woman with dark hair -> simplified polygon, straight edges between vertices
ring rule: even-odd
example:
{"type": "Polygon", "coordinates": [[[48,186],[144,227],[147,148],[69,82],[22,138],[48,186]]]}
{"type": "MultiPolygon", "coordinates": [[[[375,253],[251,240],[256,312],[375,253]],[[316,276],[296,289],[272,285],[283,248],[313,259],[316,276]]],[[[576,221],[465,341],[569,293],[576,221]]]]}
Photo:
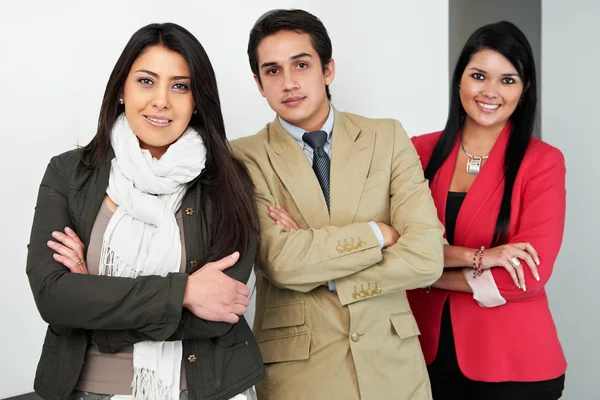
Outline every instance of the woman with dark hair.
{"type": "Polygon", "coordinates": [[[35,391],[45,399],[116,399],[129,398],[149,400],[196,399],[255,399],[253,385],[264,376],[264,368],[256,342],[243,316],[250,299],[247,283],[256,256],[258,231],[251,180],[243,164],[233,157],[226,137],[215,76],[209,58],[196,38],[182,27],[170,23],[149,25],[134,33],[113,69],[103,98],[96,135],[88,146],[52,158],[40,186],[29,247],[26,272],[41,316],[49,324],[34,384],[35,391]]]}
{"type": "Polygon", "coordinates": [[[565,215],[565,165],[563,155],[559,150],[532,136],[536,120],[537,86],[534,60],[530,46],[524,34],[512,23],[501,22],[481,27],[469,38],[460,55],[452,78],[450,110],[444,131],[412,138],[420,157],[438,210],[438,216],[446,228],[447,243],[444,249],[445,270],[441,278],[430,288],[409,292],[409,299],[421,332],[421,342],[429,371],[434,399],[528,399],[557,399],[562,395],[566,363],[548,305],[545,286],[550,277],[562,240],[565,215]]]}

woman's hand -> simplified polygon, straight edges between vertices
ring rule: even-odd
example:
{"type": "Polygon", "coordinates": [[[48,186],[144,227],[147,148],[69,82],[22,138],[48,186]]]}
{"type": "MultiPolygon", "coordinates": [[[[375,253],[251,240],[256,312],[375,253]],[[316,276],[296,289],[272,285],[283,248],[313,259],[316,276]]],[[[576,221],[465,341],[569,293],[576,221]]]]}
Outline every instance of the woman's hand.
{"type": "Polygon", "coordinates": [[[236,264],[239,258],[239,251],[234,253],[220,260],[206,264],[188,277],[183,300],[183,305],[198,317],[206,320],[218,322],[237,323],[240,316],[244,314],[250,302],[250,289],[244,284],[224,274],[224,270],[236,264]]]}
{"type": "Polygon", "coordinates": [[[274,206],[269,206],[268,211],[269,209],[269,216],[277,225],[281,226],[285,229],[292,231],[300,230],[298,226],[294,220],[288,213],[287,211],[278,205],[274,206]]]}
{"type": "Polygon", "coordinates": [[[57,231],[52,232],[52,236],[57,242],[51,240],[47,242],[48,247],[54,251],[53,259],[62,264],[66,267],[73,273],[88,274],[84,253],[84,245],[75,232],[71,228],[66,227],[64,233],[57,231]]]}
{"type": "Polygon", "coordinates": [[[482,269],[487,269],[495,267],[504,267],[508,272],[512,278],[516,286],[524,291],[526,290],[525,278],[521,260],[526,262],[536,280],[540,281],[539,273],[537,267],[540,264],[537,252],[530,243],[521,242],[521,243],[506,244],[485,250],[482,259],[482,269]]]}

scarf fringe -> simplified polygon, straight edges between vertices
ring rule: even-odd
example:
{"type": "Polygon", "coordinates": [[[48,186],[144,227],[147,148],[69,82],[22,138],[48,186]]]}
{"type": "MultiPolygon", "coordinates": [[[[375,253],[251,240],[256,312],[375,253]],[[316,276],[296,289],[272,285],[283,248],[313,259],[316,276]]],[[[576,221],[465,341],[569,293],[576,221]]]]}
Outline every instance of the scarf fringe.
{"type": "Polygon", "coordinates": [[[132,384],[132,394],[134,400],[178,400],[176,399],[171,399],[170,394],[172,390],[171,386],[167,385],[159,379],[155,371],[143,368],[134,368],[134,376],[132,384]]]}
{"type": "Polygon", "coordinates": [[[99,268],[99,275],[136,278],[139,275],[137,271],[122,260],[117,256],[115,254],[106,241],[103,241],[101,249],[99,268]],[[122,272],[128,269],[126,273],[122,272]]]}

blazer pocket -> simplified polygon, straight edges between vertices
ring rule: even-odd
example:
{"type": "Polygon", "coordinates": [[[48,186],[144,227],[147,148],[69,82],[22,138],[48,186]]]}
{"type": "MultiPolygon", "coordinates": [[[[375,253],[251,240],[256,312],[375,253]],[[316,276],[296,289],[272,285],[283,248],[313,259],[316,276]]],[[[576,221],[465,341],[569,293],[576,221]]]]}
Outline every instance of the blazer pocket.
{"type": "Polygon", "coordinates": [[[305,360],[309,358],[311,337],[310,332],[306,331],[262,340],[258,342],[258,344],[264,363],[272,363],[292,361],[305,360]]]}
{"type": "Polygon", "coordinates": [[[385,181],[386,175],[389,176],[388,172],[384,170],[385,171],[381,171],[377,172],[373,175],[366,178],[365,183],[363,187],[363,193],[380,185],[385,181]]]}
{"type": "Polygon", "coordinates": [[[265,337],[258,338],[258,344],[264,363],[271,363],[301,360],[309,359],[311,335],[309,330],[304,330],[299,332],[297,327],[303,326],[305,322],[305,309],[303,301],[302,301],[268,307],[264,313],[261,327],[265,337]]]}
{"type": "Polygon", "coordinates": [[[419,329],[412,312],[408,311],[409,312],[405,312],[391,315],[390,319],[392,326],[396,333],[401,339],[405,339],[414,336],[420,335],[419,329]]]}
{"type": "Polygon", "coordinates": [[[298,326],[303,325],[305,320],[305,315],[304,302],[297,302],[292,303],[268,307],[263,316],[263,321],[261,326],[262,330],[298,326]]]}
{"type": "Polygon", "coordinates": [[[53,329],[50,325],[48,325],[46,335],[44,341],[43,346],[52,349],[58,349],[62,348],[64,341],[68,334],[68,329],[64,330],[63,328],[64,332],[57,328],[53,329]]]}

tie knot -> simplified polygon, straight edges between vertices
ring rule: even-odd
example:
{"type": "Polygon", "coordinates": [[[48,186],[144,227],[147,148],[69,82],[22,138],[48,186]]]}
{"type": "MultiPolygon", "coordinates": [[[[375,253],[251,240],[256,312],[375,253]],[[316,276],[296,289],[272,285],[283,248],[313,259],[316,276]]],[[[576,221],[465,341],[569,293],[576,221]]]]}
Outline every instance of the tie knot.
{"type": "Polygon", "coordinates": [[[304,142],[308,144],[313,149],[319,148],[323,148],[324,145],[327,139],[327,133],[321,130],[316,131],[304,133],[302,138],[304,142]]]}

